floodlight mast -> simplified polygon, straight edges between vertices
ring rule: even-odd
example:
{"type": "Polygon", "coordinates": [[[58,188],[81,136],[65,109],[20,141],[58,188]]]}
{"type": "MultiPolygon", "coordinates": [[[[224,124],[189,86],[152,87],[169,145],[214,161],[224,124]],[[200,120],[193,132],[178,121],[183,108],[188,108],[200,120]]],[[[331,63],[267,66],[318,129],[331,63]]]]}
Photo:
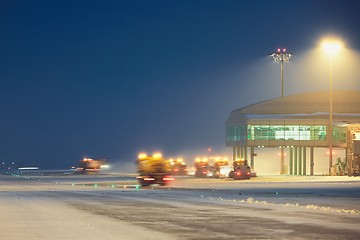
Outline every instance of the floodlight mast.
{"type": "Polygon", "coordinates": [[[324,40],[322,44],[323,49],[329,57],[329,71],[330,89],[330,93],[329,120],[329,138],[328,136],[329,142],[329,175],[333,174],[332,173],[333,159],[333,145],[332,141],[333,129],[333,80],[333,60],[334,56],[338,53],[342,46],[342,43],[336,40],[332,40],[330,39],[328,40],[324,40]]]}
{"type": "MultiPolygon", "coordinates": [[[[281,83],[281,97],[285,96],[284,95],[284,62],[289,62],[291,57],[294,55],[290,53],[287,53],[285,48],[283,49],[278,48],[277,50],[278,51],[271,54],[271,55],[276,63],[280,63],[281,83]]],[[[280,146],[281,151],[280,156],[280,174],[285,174],[285,165],[284,154],[285,156],[284,150],[284,146],[280,146]]]]}
{"type": "Polygon", "coordinates": [[[289,53],[287,53],[285,48],[283,49],[278,48],[277,52],[272,53],[271,55],[276,63],[280,63],[281,77],[281,97],[285,96],[284,95],[284,62],[289,62],[293,54],[289,53]]]}

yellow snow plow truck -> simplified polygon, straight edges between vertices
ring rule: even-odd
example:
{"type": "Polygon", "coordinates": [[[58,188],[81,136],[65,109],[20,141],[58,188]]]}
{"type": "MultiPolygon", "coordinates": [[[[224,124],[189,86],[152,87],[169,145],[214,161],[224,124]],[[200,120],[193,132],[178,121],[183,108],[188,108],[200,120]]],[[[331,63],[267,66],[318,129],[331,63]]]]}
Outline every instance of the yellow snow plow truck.
{"type": "Polygon", "coordinates": [[[157,184],[163,186],[167,185],[169,182],[175,179],[169,174],[170,168],[168,161],[163,157],[161,153],[156,153],[151,156],[146,156],[148,155],[144,153],[140,153],[136,162],[137,164],[138,175],[137,178],[141,186],[148,186],[153,184],[157,184]]]}

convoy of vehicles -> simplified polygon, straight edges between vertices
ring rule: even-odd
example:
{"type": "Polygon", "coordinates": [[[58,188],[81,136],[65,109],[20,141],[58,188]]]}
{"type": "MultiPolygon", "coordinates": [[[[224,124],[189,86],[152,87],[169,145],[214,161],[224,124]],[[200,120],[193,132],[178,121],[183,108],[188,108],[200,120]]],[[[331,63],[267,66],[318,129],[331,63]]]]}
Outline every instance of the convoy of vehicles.
{"type": "MultiPolygon", "coordinates": [[[[173,159],[173,158],[166,159],[159,152],[149,156],[142,152],[136,161],[138,174],[137,178],[141,186],[147,186],[152,184],[165,185],[174,180],[173,176],[192,175],[198,178],[206,178],[210,177],[215,178],[233,178],[234,180],[247,179],[256,176],[256,172],[252,172],[247,160],[243,159],[237,159],[233,160],[231,165],[226,157],[210,157],[196,158],[191,168],[188,168],[186,164],[182,158],[173,159]]],[[[334,166],[338,175],[343,175],[348,174],[349,169],[352,176],[360,176],[360,140],[354,138],[353,143],[353,148],[352,159],[348,162],[346,159],[342,160],[338,157],[337,162],[334,166]]],[[[105,160],[96,160],[89,158],[83,158],[74,172],[83,174],[98,173],[106,164],[105,160]]]]}
{"type": "MultiPolygon", "coordinates": [[[[138,175],[137,176],[138,181],[141,186],[148,186],[154,184],[164,186],[174,180],[173,176],[189,175],[189,170],[186,164],[182,158],[176,158],[178,159],[170,158],[168,159],[163,157],[161,153],[156,153],[152,155],[148,155],[144,153],[140,153],[136,161],[138,175]]],[[[233,161],[233,167],[230,166],[227,158],[223,157],[211,157],[205,158],[196,158],[194,164],[195,171],[194,176],[200,178],[220,178],[220,177],[224,178],[229,177],[235,179],[250,179],[251,175],[250,167],[247,165],[247,161],[243,160],[239,160],[233,161]]],[[[104,166],[107,166],[105,160],[96,160],[89,158],[84,158],[79,163],[79,165],[74,172],[81,174],[90,174],[99,173],[104,166]]]]}

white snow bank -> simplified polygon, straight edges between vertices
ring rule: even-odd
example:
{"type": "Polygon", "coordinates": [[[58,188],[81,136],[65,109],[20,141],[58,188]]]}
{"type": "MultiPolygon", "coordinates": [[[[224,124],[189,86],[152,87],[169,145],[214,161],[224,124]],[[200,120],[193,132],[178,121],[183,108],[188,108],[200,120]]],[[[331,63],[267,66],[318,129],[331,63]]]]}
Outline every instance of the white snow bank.
{"type": "Polygon", "coordinates": [[[359,210],[353,209],[340,209],[328,207],[319,206],[315,205],[302,205],[298,203],[287,203],[283,204],[279,203],[272,203],[265,201],[260,201],[250,197],[250,198],[238,200],[239,199],[225,199],[221,197],[207,197],[207,199],[214,201],[218,201],[235,202],[245,204],[250,204],[268,206],[269,206],[292,207],[320,211],[332,212],[348,214],[359,214],[359,210]]]}

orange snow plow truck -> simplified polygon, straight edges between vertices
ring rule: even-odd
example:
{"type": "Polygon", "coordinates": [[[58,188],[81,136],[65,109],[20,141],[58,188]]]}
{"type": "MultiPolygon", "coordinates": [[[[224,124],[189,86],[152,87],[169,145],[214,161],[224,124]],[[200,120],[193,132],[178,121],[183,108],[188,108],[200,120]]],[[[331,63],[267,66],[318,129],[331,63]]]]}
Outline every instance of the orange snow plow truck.
{"type": "Polygon", "coordinates": [[[99,173],[104,167],[104,166],[108,166],[105,160],[96,160],[89,158],[85,158],[79,161],[79,167],[76,168],[76,173],[83,174],[99,173]]]}
{"type": "Polygon", "coordinates": [[[137,178],[141,186],[148,186],[153,184],[157,184],[163,186],[167,185],[169,182],[175,179],[169,174],[170,168],[168,161],[163,157],[161,153],[156,153],[151,156],[148,156],[144,153],[140,153],[136,162],[137,166],[138,174],[137,178]]]}

